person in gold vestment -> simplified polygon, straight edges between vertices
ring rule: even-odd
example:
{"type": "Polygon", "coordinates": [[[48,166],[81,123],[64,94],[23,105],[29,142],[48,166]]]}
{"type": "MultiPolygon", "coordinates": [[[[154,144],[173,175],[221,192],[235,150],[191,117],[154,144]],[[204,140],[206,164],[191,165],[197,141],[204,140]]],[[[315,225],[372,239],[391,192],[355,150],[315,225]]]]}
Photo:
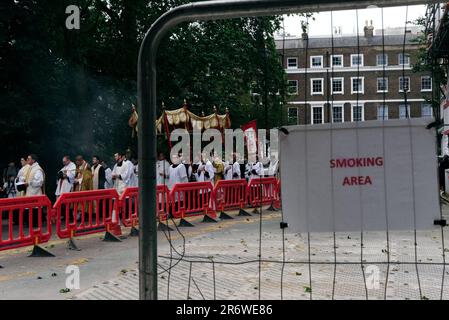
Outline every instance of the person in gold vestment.
{"type": "Polygon", "coordinates": [[[214,180],[215,184],[219,181],[223,179],[224,175],[224,164],[221,158],[216,154],[214,154],[214,159],[212,164],[214,168],[214,180]]]}
{"type": "Polygon", "coordinates": [[[80,156],[80,155],[76,157],[76,161],[75,162],[77,167],[73,191],[82,191],[93,190],[93,177],[90,165],[84,160],[82,156],[80,156]]]}

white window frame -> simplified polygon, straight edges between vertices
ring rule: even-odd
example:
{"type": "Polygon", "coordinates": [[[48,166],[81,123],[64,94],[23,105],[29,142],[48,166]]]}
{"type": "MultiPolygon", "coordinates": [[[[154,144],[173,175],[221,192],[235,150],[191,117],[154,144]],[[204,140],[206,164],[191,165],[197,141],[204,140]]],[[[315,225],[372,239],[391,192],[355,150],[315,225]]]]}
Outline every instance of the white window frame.
{"type": "Polygon", "coordinates": [[[298,67],[298,58],[296,57],[287,57],[287,69],[297,69],[298,67]],[[294,68],[293,66],[289,66],[289,61],[290,59],[294,59],[296,62],[294,68]]]}
{"type": "Polygon", "coordinates": [[[316,124],[320,124],[320,123],[314,123],[313,119],[314,113],[313,115],[313,110],[316,108],[320,108],[321,110],[321,115],[322,115],[321,119],[321,124],[323,124],[324,122],[324,106],[322,105],[311,104],[310,106],[311,108],[310,117],[310,124],[312,125],[316,124]]]}
{"type": "Polygon", "coordinates": [[[315,56],[310,56],[310,68],[323,68],[323,55],[317,55],[315,56]],[[321,59],[321,63],[320,66],[313,66],[312,62],[313,60],[313,58],[319,58],[321,59]]]}
{"type": "Polygon", "coordinates": [[[343,123],[345,122],[344,111],[344,104],[335,104],[332,106],[331,104],[331,111],[330,109],[331,115],[332,123],[343,123]],[[336,122],[334,121],[334,117],[333,108],[341,108],[342,117],[342,121],[340,122],[336,122]]]}
{"type": "Polygon", "coordinates": [[[411,113],[410,111],[411,107],[409,103],[407,105],[403,104],[400,104],[398,107],[398,118],[401,119],[407,119],[411,118],[411,113]],[[405,117],[403,118],[401,118],[401,106],[406,106],[406,110],[407,110],[405,114],[405,117]],[[408,118],[407,116],[408,113],[408,118]]]}
{"type": "Polygon", "coordinates": [[[288,107],[287,110],[287,120],[289,125],[290,123],[290,109],[295,109],[296,111],[296,125],[300,124],[299,123],[299,108],[297,107],[288,107]]]}
{"type": "Polygon", "coordinates": [[[381,53],[383,54],[377,54],[376,57],[376,66],[388,66],[388,54],[384,53],[386,54],[381,53]],[[385,64],[379,64],[379,57],[381,56],[385,56],[385,64]]]}
{"type": "Polygon", "coordinates": [[[331,94],[344,94],[344,77],[331,77],[330,80],[330,88],[331,94]],[[336,80],[341,80],[342,86],[342,90],[340,91],[333,91],[333,81],[336,80]]]}
{"type": "Polygon", "coordinates": [[[388,105],[377,105],[377,120],[388,120],[389,118],[389,110],[388,105]],[[380,109],[384,109],[384,110],[386,114],[384,114],[383,119],[379,119],[379,111],[380,109]]]}
{"type": "Polygon", "coordinates": [[[410,92],[411,90],[410,86],[411,88],[410,76],[406,76],[404,77],[400,76],[398,79],[399,82],[398,85],[399,92],[402,93],[405,91],[403,90],[401,90],[401,79],[406,78],[408,78],[408,88],[407,92],[410,92]]]}
{"type": "Polygon", "coordinates": [[[329,64],[331,67],[338,68],[344,67],[344,56],[341,54],[337,55],[330,55],[330,62],[329,64]],[[336,57],[340,57],[341,59],[341,65],[334,65],[333,62],[333,58],[336,57]]]}
{"type": "Polygon", "coordinates": [[[364,77],[351,77],[351,94],[355,94],[359,93],[360,94],[364,94],[364,77]],[[361,82],[362,90],[360,91],[354,91],[353,88],[353,80],[356,79],[360,79],[363,81],[361,82]]]}
{"type": "Polygon", "coordinates": [[[324,95],[324,78],[311,78],[310,80],[311,88],[310,87],[311,91],[311,95],[324,95]],[[316,80],[320,80],[321,82],[321,92],[313,92],[313,81],[315,81],[316,80]]]}
{"type": "Polygon", "coordinates": [[[433,115],[433,109],[431,104],[429,103],[422,103],[421,106],[421,117],[424,118],[431,118],[435,117],[433,115]],[[430,108],[430,116],[423,116],[423,107],[425,106],[429,106],[430,108]]]}
{"type": "Polygon", "coordinates": [[[430,76],[421,76],[421,92],[431,92],[433,88],[433,84],[432,77],[430,76]],[[430,78],[430,89],[423,89],[423,78],[430,78]]]}
{"type": "Polygon", "coordinates": [[[377,93],[388,93],[389,84],[389,80],[388,77],[377,77],[376,82],[377,93]],[[386,81],[386,90],[379,90],[379,80],[381,79],[385,79],[386,81]]]}
{"type": "Polygon", "coordinates": [[[287,88],[288,90],[287,91],[288,95],[298,95],[299,85],[299,81],[297,80],[287,80],[287,85],[290,82],[295,82],[296,84],[296,88],[295,92],[290,92],[290,87],[292,86],[288,85],[287,88]]]}
{"type": "Polygon", "coordinates": [[[361,114],[362,118],[360,122],[361,122],[365,121],[364,112],[364,103],[357,103],[359,104],[354,103],[352,104],[351,105],[351,122],[354,122],[354,107],[359,106],[361,107],[361,114]]]}
{"type": "Polygon", "coordinates": [[[406,53],[404,54],[406,55],[403,55],[408,57],[408,63],[401,63],[401,57],[403,54],[404,53],[399,53],[398,56],[398,65],[403,66],[409,66],[410,64],[410,54],[406,53]]]}
{"type": "Polygon", "coordinates": [[[362,54],[351,54],[350,59],[350,63],[351,67],[358,67],[356,66],[363,67],[364,65],[364,55],[362,54]],[[354,64],[353,63],[353,57],[355,57],[356,56],[360,56],[361,58],[361,63],[360,65],[354,64]]]}

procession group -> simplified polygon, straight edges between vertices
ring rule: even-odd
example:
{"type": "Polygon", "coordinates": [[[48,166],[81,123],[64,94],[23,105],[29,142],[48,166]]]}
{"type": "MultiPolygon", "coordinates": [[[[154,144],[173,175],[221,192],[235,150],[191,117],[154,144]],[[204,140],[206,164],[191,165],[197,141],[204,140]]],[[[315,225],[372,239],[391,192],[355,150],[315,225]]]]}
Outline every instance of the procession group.
{"type": "MultiPolygon", "coordinates": [[[[114,156],[115,162],[112,171],[106,163],[97,156],[93,156],[91,165],[80,155],[76,157],[74,163],[68,155],[62,158],[62,167],[57,174],[56,189],[55,194],[58,198],[62,193],[115,188],[120,195],[124,192],[125,188],[138,186],[138,162],[134,159],[128,159],[126,153],[117,152],[114,156]]],[[[264,177],[264,167],[257,157],[255,162],[242,164],[237,161],[237,155],[233,154],[228,161],[224,161],[215,154],[202,154],[197,156],[192,164],[185,160],[182,153],[171,154],[171,163],[166,158],[164,153],[159,153],[156,165],[156,179],[158,185],[166,185],[171,190],[175,184],[179,183],[211,181],[213,185],[220,180],[245,179],[264,177]]],[[[0,188],[3,197],[11,198],[40,195],[45,194],[45,173],[38,161],[38,157],[34,154],[30,154],[27,158],[21,158],[21,167],[18,171],[12,162],[3,172],[3,184],[0,188]]],[[[276,169],[270,170],[275,174],[277,170],[277,162],[276,169]]]]}

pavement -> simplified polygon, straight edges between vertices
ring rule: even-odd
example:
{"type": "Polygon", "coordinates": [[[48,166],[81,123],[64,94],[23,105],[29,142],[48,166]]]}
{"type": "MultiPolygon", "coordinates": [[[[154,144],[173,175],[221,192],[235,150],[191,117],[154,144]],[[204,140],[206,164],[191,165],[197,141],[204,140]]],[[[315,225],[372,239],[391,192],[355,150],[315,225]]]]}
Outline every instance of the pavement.
{"type": "MultiPolygon", "coordinates": [[[[234,219],[221,221],[217,223],[201,223],[200,218],[190,219],[196,227],[175,229],[169,233],[158,231],[159,299],[380,299],[449,299],[449,265],[443,263],[443,255],[447,260],[449,249],[443,247],[443,242],[448,247],[449,233],[447,228],[416,232],[416,248],[414,244],[414,232],[389,232],[389,251],[387,251],[387,234],[383,232],[363,232],[363,248],[361,248],[361,233],[336,233],[334,250],[334,234],[323,233],[305,234],[294,234],[285,229],[284,240],[280,227],[281,213],[262,210],[262,216],[254,214],[250,217],[237,217],[237,212],[228,212],[234,219]]],[[[0,299],[138,299],[137,237],[126,237],[120,243],[104,242],[101,234],[79,237],[76,242],[82,251],[67,250],[65,241],[54,239],[45,246],[56,256],[52,258],[27,258],[31,248],[25,248],[0,252],[0,299]],[[79,266],[80,273],[80,289],[66,290],[66,268],[71,265],[79,266]]],[[[443,214],[449,216],[449,207],[443,206],[443,214]]],[[[129,229],[123,229],[124,234],[129,234],[129,229]]]]}

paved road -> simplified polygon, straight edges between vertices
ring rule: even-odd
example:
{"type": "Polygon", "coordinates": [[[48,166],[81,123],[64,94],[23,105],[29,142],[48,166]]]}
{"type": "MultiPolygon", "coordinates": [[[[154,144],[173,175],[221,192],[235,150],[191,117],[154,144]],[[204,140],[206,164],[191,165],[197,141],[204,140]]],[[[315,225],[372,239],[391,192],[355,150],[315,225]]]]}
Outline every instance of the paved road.
{"type": "MultiPolygon", "coordinates": [[[[339,233],[335,234],[336,248],[334,252],[332,234],[311,234],[309,255],[307,235],[285,233],[284,243],[279,225],[281,214],[264,211],[261,226],[258,214],[248,218],[241,217],[214,224],[202,224],[197,220],[194,228],[182,228],[182,235],[175,231],[170,233],[172,247],[163,232],[159,232],[159,299],[248,299],[252,298],[273,299],[286,299],[354,299],[384,299],[387,270],[386,258],[390,257],[386,295],[387,299],[439,299],[443,283],[443,298],[449,299],[449,265],[444,269],[441,263],[443,255],[441,230],[417,232],[417,253],[418,269],[415,264],[414,232],[390,232],[390,252],[386,252],[386,232],[364,232],[363,237],[363,270],[361,262],[360,233],[339,233]],[[366,288],[364,279],[373,268],[379,271],[378,287],[366,288]],[[259,233],[262,225],[261,249],[263,262],[259,263],[259,233]],[[334,265],[334,257],[338,263],[334,265]]],[[[52,241],[50,250],[55,254],[55,258],[26,258],[28,249],[0,253],[0,299],[137,299],[137,239],[129,237],[120,243],[109,243],[101,241],[99,235],[78,238],[78,244],[83,250],[79,252],[67,250],[63,241],[52,241]],[[65,286],[65,267],[72,264],[78,265],[81,273],[81,288],[67,293],[59,293],[65,286]]],[[[449,234],[446,227],[444,234],[445,243],[448,247],[449,234]]]]}

